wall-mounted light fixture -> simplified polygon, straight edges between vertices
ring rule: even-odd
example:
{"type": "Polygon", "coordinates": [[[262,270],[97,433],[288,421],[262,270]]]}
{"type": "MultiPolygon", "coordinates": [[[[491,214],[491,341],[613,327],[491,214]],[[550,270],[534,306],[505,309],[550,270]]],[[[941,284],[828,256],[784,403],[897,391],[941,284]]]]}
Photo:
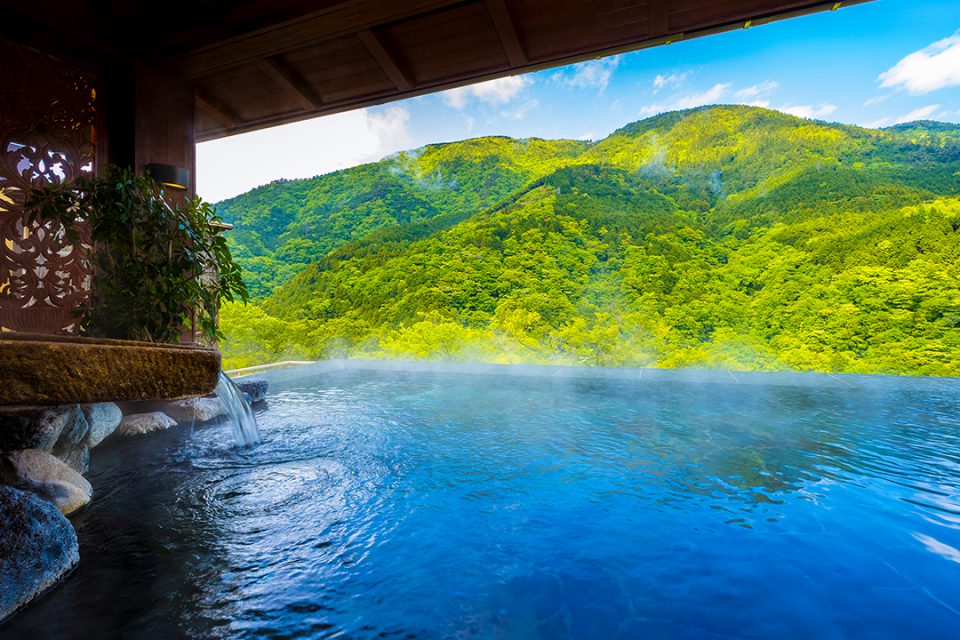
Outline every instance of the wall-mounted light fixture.
{"type": "Polygon", "coordinates": [[[179,190],[185,190],[189,188],[190,180],[190,173],[189,169],[165,164],[152,163],[146,165],[146,169],[150,176],[158,182],[169,188],[179,190]]]}

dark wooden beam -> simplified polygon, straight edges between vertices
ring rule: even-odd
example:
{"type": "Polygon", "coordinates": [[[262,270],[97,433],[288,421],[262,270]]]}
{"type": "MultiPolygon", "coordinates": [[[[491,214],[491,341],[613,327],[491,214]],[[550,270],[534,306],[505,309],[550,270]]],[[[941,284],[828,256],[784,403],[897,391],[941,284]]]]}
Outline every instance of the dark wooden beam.
{"type": "Polygon", "coordinates": [[[117,33],[118,29],[112,15],[99,15],[81,2],[40,3],[20,2],[0,0],[0,24],[5,39],[25,44],[49,53],[63,53],[82,61],[84,67],[103,64],[115,64],[123,51],[117,33]]]}
{"type": "Polygon", "coordinates": [[[286,91],[290,96],[296,100],[305,111],[309,111],[322,108],[323,102],[314,90],[292,69],[286,64],[280,56],[274,56],[268,58],[260,59],[257,63],[260,69],[274,81],[278,86],[286,91]]]}
{"type": "Polygon", "coordinates": [[[405,0],[401,2],[386,2],[382,0],[346,0],[329,5],[319,11],[284,22],[268,24],[256,31],[220,41],[215,41],[182,55],[178,63],[189,77],[197,77],[226,68],[239,66],[257,59],[279,54],[342,36],[349,36],[360,30],[397,22],[419,15],[461,3],[464,0],[405,0]]]}
{"type": "Polygon", "coordinates": [[[154,50],[167,58],[179,56],[214,42],[221,42],[269,31],[279,25],[287,25],[314,16],[337,10],[338,6],[350,4],[351,0],[273,0],[269,2],[241,1],[225,2],[208,0],[196,1],[183,4],[189,7],[189,20],[178,20],[152,44],[154,50]]]}
{"type": "Polygon", "coordinates": [[[648,10],[648,33],[649,37],[657,37],[669,34],[669,0],[648,0],[647,4],[648,10]]]}
{"type": "Polygon", "coordinates": [[[509,63],[513,66],[521,66],[529,63],[528,57],[518,36],[515,25],[504,0],[485,0],[485,4],[496,29],[499,39],[507,56],[509,63]]]}
{"type": "Polygon", "coordinates": [[[198,92],[195,96],[196,106],[212,118],[219,124],[227,129],[233,129],[239,126],[241,123],[240,119],[230,110],[215,100],[198,92]]]}
{"type": "Polygon", "coordinates": [[[360,39],[394,85],[403,92],[414,88],[415,83],[410,75],[400,64],[384,43],[380,35],[372,30],[363,30],[357,34],[360,39]]]}

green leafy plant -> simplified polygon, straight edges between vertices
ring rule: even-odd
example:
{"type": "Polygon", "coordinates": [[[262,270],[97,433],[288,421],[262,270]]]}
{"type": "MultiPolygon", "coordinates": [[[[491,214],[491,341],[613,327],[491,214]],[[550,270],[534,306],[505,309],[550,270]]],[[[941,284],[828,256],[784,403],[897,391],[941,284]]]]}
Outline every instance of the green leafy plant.
{"type": "Polygon", "coordinates": [[[136,175],[131,169],[108,167],[99,177],[80,177],[69,183],[33,190],[25,204],[32,222],[52,223],[51,229],[60,228],[70,242],[80,242],[81,225],[88,225],[93,246],[91,258],[93,273],[90,297],[79,310],[81,331],[89,336],[169,342],[178,342],[183,327],[195,321],[202,334],[213,342],[221,337],[216,321],[221,302],[248,298],[239,267],[233,262],[214,207],[198,198],[181,202],[169,197],[162,185],[149,177],[136,175]]]}

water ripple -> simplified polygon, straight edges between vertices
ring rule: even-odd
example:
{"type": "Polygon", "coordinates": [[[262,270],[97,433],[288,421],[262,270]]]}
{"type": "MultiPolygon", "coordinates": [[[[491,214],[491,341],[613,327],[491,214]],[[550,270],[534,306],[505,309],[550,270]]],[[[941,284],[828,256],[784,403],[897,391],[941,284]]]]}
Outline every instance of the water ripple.
{"type": "Polygon", "coordinates": [[[236,450],[226,429],[213,427],[106,445],[93,452],[97,500],[76,519],[84,557],[79,572],[65,586],[12,622],[12,637],[119,634],[124,637],[257,638],[599,638],[669,637],[674,638],[947,638],[960,624],[956,565],[960,556],[960,394],[957,380],[868,377],[657,374],[646,379],[508,376],[348,369],[276,374],[268,406],[258,411],[263,443],[250,451],[236,450]]]}

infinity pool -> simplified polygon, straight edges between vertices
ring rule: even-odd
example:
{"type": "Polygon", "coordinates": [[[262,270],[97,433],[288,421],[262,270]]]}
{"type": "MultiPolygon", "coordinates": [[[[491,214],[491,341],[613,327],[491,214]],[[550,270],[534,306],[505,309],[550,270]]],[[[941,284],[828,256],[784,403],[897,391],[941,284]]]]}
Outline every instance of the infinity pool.
{"type": "Polygon", "coordinates": [[[258,413],[264,444],[248,452],[235,449],[226,425],[185,429],[97,448],[92,462],[95,502],[75,520],[81,543],[81,568],[64,585],[0,629],[2,638],[948,638],[960,631],[960,381],[954,379],[602,370],[479,368],[327,363],[270,373],[271,395],[258,413]]]}

